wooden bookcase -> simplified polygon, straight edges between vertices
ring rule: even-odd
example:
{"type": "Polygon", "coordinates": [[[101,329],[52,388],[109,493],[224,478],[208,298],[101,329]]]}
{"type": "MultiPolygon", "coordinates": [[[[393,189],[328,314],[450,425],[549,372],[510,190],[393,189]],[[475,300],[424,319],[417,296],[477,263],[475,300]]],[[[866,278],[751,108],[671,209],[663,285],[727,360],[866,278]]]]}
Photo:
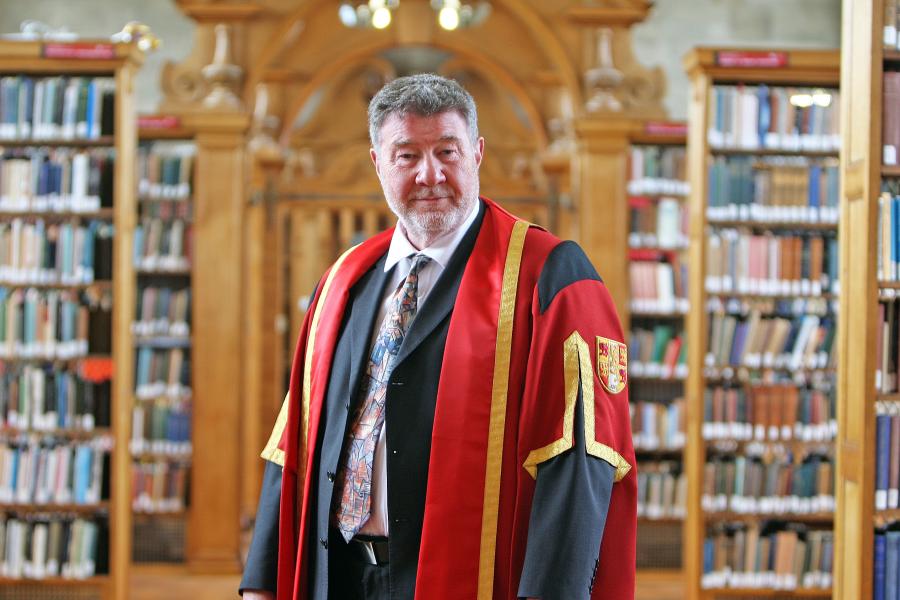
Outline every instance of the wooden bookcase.
{"type": "MultiPolygon", "coordinates": [[[[720,385],[706,361],[714,318],[709,301],[719,299],[726,309],[736,305],[739,315],[749,307],[759,309],[760,319],[772,314],[773,294],[782,300],[817,296],[824,299],[827,315],[835,296],[793,287],[782,294],[777,285],[741,290],[727,287],[714,293],[707,292],[711,236],[730,227],[744,236],[759,233],[782,243],[779,234],[812,237],[837,234],[835,223],[799,223],[791,209],[765,209],[767,223],[759,223],[757,215],[738,208],[730,221],[727,214],[716,212],[716,222],[711,224],[708,214],[710,193],[710,169],[731,157],[745,157],[752,172],[770,167],[776,156],[789,156],[807,166],[821,160],[835,161],[838,150],[804,143],[791,150],[754,147],[746,137],[710,139],[716,86],[768,86],[772,93],[784,94],[792,106],[819,105],[831,100],[820,95],[814,102],[812,89],[834,90],[839,84],[839,58],[836,51],[771,51],[699,48],[686,55],[684,63],[692,82],[688,138],[688,164],[690,188],[690,307],[688,318],[687,442],[685,456],[688,479],[688,507],[685,528],[685,574],[688,598],[693,600],[732,597],[831,597],[831,589],[773,589],[785,581],[729,579],[727,583],[711,580],[706,583],[727,588],[709,589],[703,585],[705,540],[708,534],[725,524],[747,524],[749,536],[755,527],[776,518],[790,526],[806,525],[818,529],[828,528],[833,516],[827,509],[799,515],[797,509],[777,517],[757,506],[753,514],[737,514],[732,510],[713,513],[703,507],[707,453],[714,448],[704,437],[704,412],[715,385],[720,385]]],[[[803,377],[824,385],[834,384],[834,370],[781,369],[736,367],[730,370],[719,369],[720,374],[730,375],[725,385],[732,385],[735,393],[757,393],[757,384],[803,377]]],[[[799,466],[794,458],[813,451],[834,455],[827,428],[820,431],[822,442],[815,445],[782,437],[784,429],[763,427],[758,445],[764,458],[780,452],[787,464],[799,466]]],[[[729,448],[719,448],[715,455],[724,456],[723,464],[747,454],[750,444],[735,443],[729,448]]],[[[784,269],[774,279],[793,279],[797,274],[784,269]]],[[[757,134],[758,125],[745,122],[751,138],[757,134]]],[[[724,429],[725,437],[737,437],[738,427],[724,429]]],[[[763,193],[760,198],[774,204],[775,193],[763,193]]],[[[784,103],[781,115],[799,114],[784,103]]],[[[801,314],[815,306],[810,302],[801,309],[801,314]]],[[[737,358],[744,361],[743,342],[737,358]]],[[[760,278],[759,270],[746,279],[760,278]]],[[[757,437],[756,427],[751,428],[751,437],[757,437]]],[[[791,247],[786,241],[777,251],[791,247]]],[[[724,362],[732,363],[730,351],[724,362]]],[[[734,267],[723,271],[733,275],[734,267]]],[[[827,470],[821,478],[827,482],[827,470]]]]}
{"type": "Polygon", "coordinates": [[[634,407],[633,428],[639,476],[646,480],[638,487],[644,509],[638,517],[637,569],[643,573],[661,569],[682,569],[684,516],[679,509],[678,498],[684,496],[686,481],[684,473],[683,448],[684,398],[685,369],[658,360],[657,348],[678,347],[685,341],[686,293],[680,299],[674,285],[670,291],[656,285],[658,276],[673,282],[685,282],[679,267],[686,264],[687,238],[675,234],[673,224],[680,233],[682,220],[671,222],[673,208],[683,217],[687,209],[686,154],[686,123],[649,121],[636,123],[630,141],[626,191],[630,211],[629,258],[631,284],[629,314],[625,315],[629,332],[630,360],[630,401],[634,407]],[[654,266],[664,274],[655,273],[654,266]]]}
{"type": "MultiPolygon", "coordinates": [[[[0,143],[3,153],[17,152],[29,157],[44,152],[48,161],[82,160],[75,155],[110,152],[101,159],[114,158],[106,173],[103,194],[112,205],[91,208],[83,202],[44,204],[36,199],[52,196],[53,186],[46,180],[47,189],[32,187],[22,172],[4,173],[10,187],[15,186],[27,198],[11,211],[0,214],[0,223],[45,223],[59,226],[113,228],[112,242],[94,257],[106,257],[103,282],[83,273],[77,283],[54,275],[34,286],[34,272],[2,286],[7,290],[30,288],[32,296],[57,292],[77,295],[79,305],[91,294],[99,295],[101,308],[90,315],[88,322],[102,328],[89,344],[110,349],[99,353],[87,344],[63,360],[40,352],[30,358],[17,349],[3,360],[4,372],[15,372],[26,364],[42,365],[47,376],[67,376],[108,381],[108,427],[78,427],[57,415],[60,428],[36,427],[36,420],[6,425],[1,432],[8,444],[23,436],[48,445],[52,439],[100,443],[109,457],[99,502],[73,504],[0,504],[0,512],[9,515],[30,515],[36,523],[83,516],[100,524],[97,541],[96,574],[84,578],[0,579],[5,598],[125,598],[127,593],[131,531],[129,434],[131,421],[130,397],[133,379],[133,347],[130,330],[134,300],[134,276],[131,255],[135,215],[134,167],[136,138],[133,95],[133,79],[144,55],[132,45],[86,40],[70,44],[0,41],[0,77],[7,86],[17,86],[21,107],[29,105],[25,82],[52,81],[59,91],[55,100],[44,94],[44,116],[52,110],[59,127],[31,128],[30,133],[11,121],[25,122],[24,113],[5,111],[4,139],[0,143]],[[73,123],[91,121],[86,109],[92,102],[107,116],[97,136],[73,123]],[[68,105],[81,107],[67,114],[54,107],[68,105]],[[110,98],[114,104],[103,111],[102,104],[110,98]],[[108,96],[104,101],[103,87],[108,85],[108,96]],[[73,96],[66,103],[64,89],[73,96]],[[83,88],[84,101],[76,100],[83,88]],[[107,320],[108,328],[97,324],[107,320]],[[110,82],[96,85],[99,79],[110,82]]],[[[50,85],[42,83],[43,94],[50,85]]]]}
{"type": "MultiPolygon", "coordinates": [[[[896,186],[900,171],[897,166],[884,165],[882,130],[886,118],[883,77],[887,71],[900,71],[900,57],[896,43],[896,23],[887,22],[886,11],[897,8],[893,0],[849,0],[843,5],[841,72],[841,86],[854,92],[842,99],[841,110],[842,151],[841,160],[841,265],[842,291],[840,309],[842,315],[853,315],[853,322],[841,328],[839,337],[838,410],[839,424],[837,486],[838,502],[835,562],[835,598],[875,598],[875,529],[900,520],[900,512],[876,506],[877,465],[878,461],[876,419],[881,407],[896,415],[898,394],[883,392],[879,387],[880,354],[882,327],[879,313],[882,309],[895,310],[900,285],[881,276],[879,267],[881,248],[879,197],[884,186],[896,186]],[[892,47],[887,47],[888,37],[893,37],[892,47]]],[[[897,325],[894,321],[884,353],[897,343],[897,325]]]]}
{"type": "MultiPolygon", "coordinates": [[[[152,532],[154,537],[136,558],[150,563],[183,561],[191,572],[212,574],[240,572],[241,494],[243,481],[254,476],[243,469],[241,458],[248,425],[243,418],[246,405],[252,405],[245,396],[242,366],[248,357],[242,343],[248,291],[242,282],[246,248],[243,231],[247,194],[244,151],[249,120],[244,114],[210,109],[145,117],[138,136],[143,142],[177,142],[194,147],[189,219],[189,268],[177,274],[143,274],[141,280],[190,287],[190,467],[186,510],[135,516],[142,521],[142,532],[152,532]],[[169,543],[184,545],[177,552],[165,546],[169,543]]],[[[128,317],[134,319],[134,302],[128,317]]]]}
{"type": "Polygon", "coordinates": [[[135,487],[132,491],[134,537],[132,559],[136,563],[185,563],[188,514],[190,509],[189,486],[192,459],[191,436],[191,406],[193,401],[191,315],[192,271],[191,256],[193,209],[193,169],[196,162],[196,130],[176,115],[140,115],[138,119],[138,228],[136,235],[135,266],[137,277],[137,299],[134,330],[138,369],[133,397],[135,414],[131,444],[135,487]],[[141,382],[142,353],[166,364],[167,381],[163,390],[157,381],[141,382]],[[179,373],[172,372],[180,364],[179,373]]]}

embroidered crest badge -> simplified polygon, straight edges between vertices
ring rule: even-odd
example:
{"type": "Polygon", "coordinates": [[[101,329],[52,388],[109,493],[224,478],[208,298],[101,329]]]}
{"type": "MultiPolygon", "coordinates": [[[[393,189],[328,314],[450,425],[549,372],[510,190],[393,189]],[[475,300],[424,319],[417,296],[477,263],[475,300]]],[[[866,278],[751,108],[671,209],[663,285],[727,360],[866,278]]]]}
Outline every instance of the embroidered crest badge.
{"type": "Polygon", "coordinates": [[[614,394],[621,392],[625,387],[627,379],[627,348],[624,343],[597,336],[597,367],[599,380],[606,390],[614,394]]]}

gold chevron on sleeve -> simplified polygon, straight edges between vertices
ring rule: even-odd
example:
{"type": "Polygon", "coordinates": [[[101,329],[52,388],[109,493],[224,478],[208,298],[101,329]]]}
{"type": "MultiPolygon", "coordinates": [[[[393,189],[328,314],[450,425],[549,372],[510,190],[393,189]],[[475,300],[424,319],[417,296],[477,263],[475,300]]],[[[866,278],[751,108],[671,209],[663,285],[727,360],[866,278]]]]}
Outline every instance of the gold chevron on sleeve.
{"type": "Polygon", "coordinates": [[[589,346],[576,330],[564,342],[564,361],[565,409],[563,424],[563,434],[561,438],[543,447],[530,452],[523,466],[533,478],[536,478],[538,465],[559,455],[572,448],[574,441],[574,416],[578,390],[582,390],[586,448],[588,454],[607,462],[616,469],[615,481],[619,481],[630,471],[631,465],[617,452],[612,448],[595,440],[594,384],[589,346]]]}
{"type": "Polygon", "coordinates": [[[287,420],[289,401],[289,391],[286,395],[269,439],[264,449],[261,454],[262,458],[283,467],[285,463],[285,455],[284,451],[278,448],[285,426],[287,420]]]}

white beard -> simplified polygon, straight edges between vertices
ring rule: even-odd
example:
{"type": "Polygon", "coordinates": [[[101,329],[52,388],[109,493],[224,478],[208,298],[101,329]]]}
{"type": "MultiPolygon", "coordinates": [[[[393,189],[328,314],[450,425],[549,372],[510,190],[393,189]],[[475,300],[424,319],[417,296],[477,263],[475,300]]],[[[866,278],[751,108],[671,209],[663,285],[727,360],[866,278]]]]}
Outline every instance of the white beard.
{"type": "Polygon", "coordinates": [[[418,210],[410,205],[418,197],[424,197],[447,196],[448,190],[438,187],[425,190],[418,193],[406,203],[399,202],[391,198],[387,198],[388,205],[398,218],[405,231],[412,242],[418,241],[427,245],[432,241],[456,229],[463,223],[478,200],[479,187],[477,178],[474,178],[475,184],[473,190],[464,190],[464,197],[457,203],[453,204],[448,208],[437,210],[418,210]]]}

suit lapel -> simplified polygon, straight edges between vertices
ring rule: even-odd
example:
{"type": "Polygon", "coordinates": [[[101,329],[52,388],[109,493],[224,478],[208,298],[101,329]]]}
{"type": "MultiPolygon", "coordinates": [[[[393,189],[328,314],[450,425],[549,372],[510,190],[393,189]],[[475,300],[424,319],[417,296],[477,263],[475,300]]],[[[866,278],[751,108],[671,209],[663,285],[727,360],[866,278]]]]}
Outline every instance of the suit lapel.
{"type": "Polygon", "coordinates": [[[479,214],[463,237],[443,272],[428,295],[426,301],[413,320],[407,333],[394,363],[395,367],[408,357],[421,343],[443,320],[452,311],[466,264],[476,241],[485,212],[485,205],[480,201],[479,214]]]}
{"type": "Polygon", "coordinates": [[[347,323],[347,331],[350,337],[350,376],[348,381],[349,387],[348,391],[351,404],[355,403],[357,394],[361,371],[365,368],[372,333],[375,326],[380,324],[375,323],[389,273],[384,272],[385,256],[379,259],[368,273],[358,283],[360,290],[352,302],[351,313],[347,323]]]}

